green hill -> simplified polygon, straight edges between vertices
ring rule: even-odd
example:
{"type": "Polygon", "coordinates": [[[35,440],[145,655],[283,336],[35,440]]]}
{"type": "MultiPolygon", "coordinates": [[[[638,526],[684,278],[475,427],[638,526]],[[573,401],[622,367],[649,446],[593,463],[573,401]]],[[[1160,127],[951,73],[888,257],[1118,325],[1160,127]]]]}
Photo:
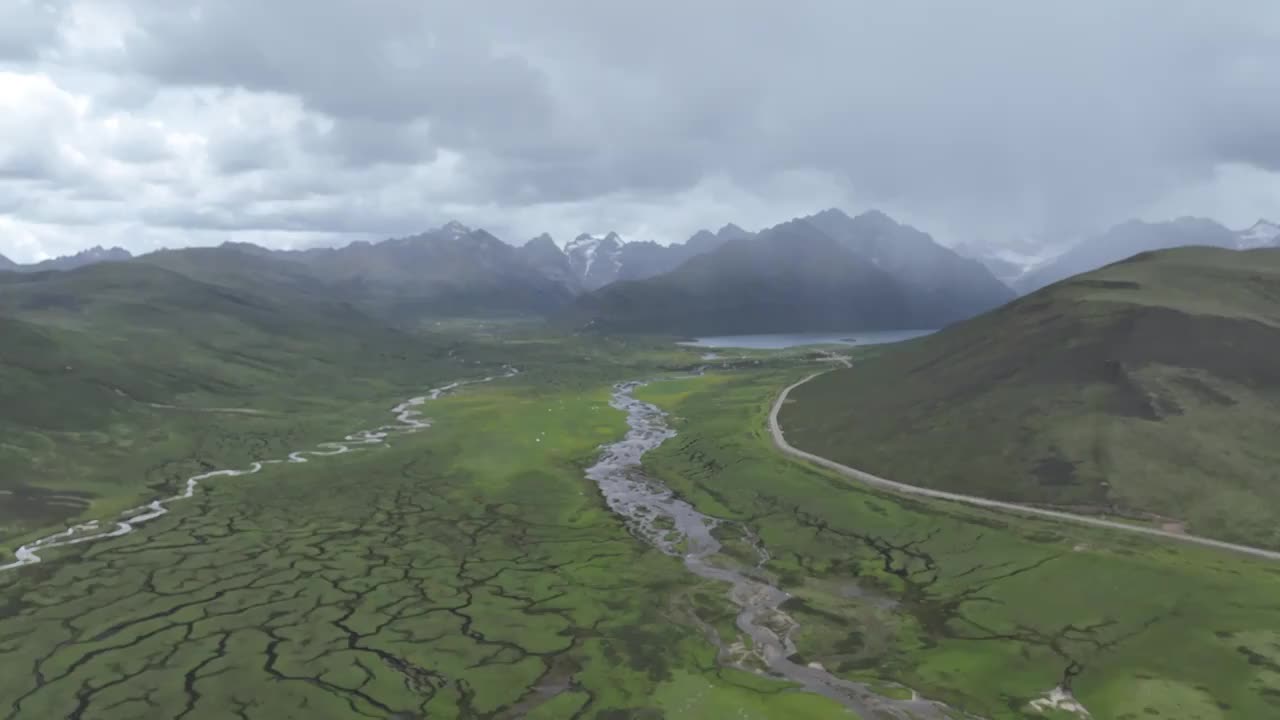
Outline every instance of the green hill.
{"type": "Polygon", "coordinates": [[[861,358],[852,369],[833,372],[798,388],[780,416],[789,440],[798,447],[899,481],[1002,499],[1062,506],[1078,511],[1112,513],[1155,522],[1184,524],[1190,532],[1275,547],[1280,543],[1280,369],[1280,251],[1189,248],[1145,254],[1060,283],[938,334],[861,358]]]}
{"type": "Polygon", "coordinates": [[[387,403],[459,370],[448,357],[449,347],[439,339],[411,336],[388,328],[356,309],[291,287],[265,283],[250,291],[251,280],[214,285],[148,263],[100,263],[67,272],[0,273],[0,433],[5,437],[0,453],[0,543],[33,528],[62,522],[95,508],[97,515],[145,498],[210,464],[242,463],[254,455],[346,433],[364,414],[380,418],[387,403]],[[225,407],[248,411],[225,414],[225,407]]]}

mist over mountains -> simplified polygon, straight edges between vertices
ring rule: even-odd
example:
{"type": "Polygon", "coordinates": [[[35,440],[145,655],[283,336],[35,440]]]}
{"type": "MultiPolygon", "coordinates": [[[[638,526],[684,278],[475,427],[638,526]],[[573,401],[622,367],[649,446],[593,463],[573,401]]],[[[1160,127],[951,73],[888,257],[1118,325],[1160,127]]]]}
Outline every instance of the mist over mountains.
{"type": "Polygon", "coordinates": [[[876,210],[852,218],[834,208],[728,242],[695,257],[670,272],[644,280],[618,282],[579,299],[576,305],[590,327],[613,331],[703,333],[774,332],[788,330],[842,330],[939,327],[990,309],[1010,300],[1014,294],[978,262],[961,257],[910,226],[901,225],[876,210]]]}
{"type": "Polygon", "coordinates": [[[264,283],[343,302],[394,323],[412,325],[432,316],[542,316],[581,330],[675,334],[941,327],[983,313],[1029,291],[1146,251],[1190,245],[1245,249],[1280,245],[1280,226],[1264,221],[1235,232],[1209,219],[1185,218],[1159,223],[1128,221],[1046,260],[1014,253],[986,255],[967,244],[949,250],[921,231],[875,210],[852,216],[833,208],[752,233],[734,224],[697,232],[684,243],[663,245],[650,241],[626,241],[616,233],[580,234],[562,244],[545,232],[516,247],[483,230],[454,222],[412,236],[301,250],[273,250],[246,243],[226,243],[218,247],[163,250],[134,258],[124,249],[95,247],[70,256],[22,266],[0,257],[0,269],[27,273],[73,269],[102,262],[130,261],[174,270],[200,280],[245,289],[264,283]]]}
{"type": "Polygon", "coordinates": [[[1214,220],[1192,217],[1183,217],[1167,222],[1146,222],[1134,220],[1112,227],[1046,258],[1033,252],[1020,253],[1016,251],[987,252],[976,246],[968,245],[957,248],[959,252],[978,259],[1003,281],[1022,295],[1078,274],[1096,269],[1143,252],[1189,246],[1202,246],[1241,250],[1280,246],[1280,225],[1262,218],[1245,230],[1231,230],[1214,220]]]}

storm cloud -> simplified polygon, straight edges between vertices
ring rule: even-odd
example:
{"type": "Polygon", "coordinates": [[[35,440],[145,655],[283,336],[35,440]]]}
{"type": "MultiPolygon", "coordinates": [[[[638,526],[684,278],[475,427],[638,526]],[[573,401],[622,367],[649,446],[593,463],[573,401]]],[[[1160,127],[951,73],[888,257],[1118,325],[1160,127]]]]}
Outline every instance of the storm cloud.
{"type": "Polygon", "coordinates": [[[1280,8],[1273,0],[1222,2],[850,2],[838,0],[593,3],[559,0],[475,4],[338,0],[80,1],[10,0],[0,16],[0,254],[28,261],[101,243],[135,249],[242,240],[283,247],[405,234],[453,219],[484,226],[515,243],[547,230],[562,239],[579,232],[615,230],[632,239],[681,240],[699,228],[732,221],[753,228],[836,204],[854,212],[877,206],[953,243],[1061,242],[1131,217],[1211,216],[1236,227],[1280,212],[1280,8]]]}

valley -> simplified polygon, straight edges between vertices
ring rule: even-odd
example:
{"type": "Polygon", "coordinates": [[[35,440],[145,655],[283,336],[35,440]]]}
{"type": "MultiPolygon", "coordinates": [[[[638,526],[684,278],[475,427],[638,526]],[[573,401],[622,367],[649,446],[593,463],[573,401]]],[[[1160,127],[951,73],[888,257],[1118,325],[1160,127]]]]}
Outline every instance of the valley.
{"type": "MultiPolygon", "coordinates": [[[[1268,597],[1279,577],[1274,561],[942,502],[860,486],[836,474],[777,454],[765,425],[778,388],[813,373],[799,369],[708,376],[698,381],[654,384],[639,394],[672,414],[677,435],[651,454],[645,468],[668,483],[680,499],[729,522],[747,522],[770,555],[767,571],[791,597],[782,607],[801,627],[795,638],[800,657],[852,680],[898,682],[925,696],[983,717],[1041,717],[1030,706],[1056,688],[1066,690],[1094,717],[1267,717],[1275,701],[1266,661],[1251,654],[1279,619],[1268,597]]],[[[742,564],[753,562],[753,550],[731,531],[720,536],[742,564]]]]}
{"type": "Polygon", "coordinates": [[[1190,249],[1140,256],[1001,306],[981,273],[928,297],[919,254],[893,264],[910,243],[954,278],[973,266],[884,216],[823,213],[757,233],[708,233],[676,270],[627,280],[624,257],[659,257],[606,237],[585,236],[567,253],[539,241],[526,259],[490,235],[454,224],[414,237],[340,250],[269,253],[237,246],[180,250],[57,271],[0,272],[1,410],[0,649],[10,670],[0,680],[0,705],[11,718],[702,718],[900,719],[1264,718],[1278,707],[1280,556],[1265,529],[1273,506],[1257,463],[1265,444],[1251,434],[1211,436],[1205,427],[1269,429],[1272,374],[1264,360],[1219,352],[1221,343],[1265,347],[1274,324],[1272,253],[1190,249]],[[1194,464],[1159,476],[1137,473],[1103,434],[1087,438],[1111,463],[1091,467],[1059,427],[1108,427],[1149,463],[1157,443],[1226,448],[1212,493],[1194,464]],[[901,318],[937,319],[940,331],[902,331],[901,318]],[[717,301],[694,313],[678,303],[711,292],[717,301]],[[619,273],[593,291],[587,265],[619,273]],[[784,311],[760,317],[747,311],[785,297],[784,311]],[[646,299],[653,288],[679,288],[666,306],[646,299]],[[1068,466],[1073,483],[1034,482],[1068,466]],[[808,330],[788,323],[821,307],[808,330]],[[584,324],[581,308],[608,309],[584,324]]]}
{"type": "Polygon", "coordinates": [[[707,3],[0,0],[0,720],[1273,720],[1280,717],[1280,8],[1271,2],[707,3]]]}
{"type": "Polygon", "coordinates": [[[510,364],[521,373],[459,388],[417,407],[429,429],[397,434],[369,449],[269,465],[253,475],[220,477],[127,535],[41,551],[43,562],[0,574],[0,638],[12,668],[0,688],[13,717],[44,717],[264,717],[843,717],[848,707],[860,717],[1039,717],[1037,705],[1059,689],[1098,717],[1184,717],[1188,707],[1209,717],[1254,717],[1271,709],[1269,629],[1280,625],[1269,601],[1280,575],[1270,562],[865,489],[785,457],[772,447],[766,420],[779,390],[830,365],[803,348],[704,363],[700,351],[524,335],[476,347],[479,380],[510,364]]]}

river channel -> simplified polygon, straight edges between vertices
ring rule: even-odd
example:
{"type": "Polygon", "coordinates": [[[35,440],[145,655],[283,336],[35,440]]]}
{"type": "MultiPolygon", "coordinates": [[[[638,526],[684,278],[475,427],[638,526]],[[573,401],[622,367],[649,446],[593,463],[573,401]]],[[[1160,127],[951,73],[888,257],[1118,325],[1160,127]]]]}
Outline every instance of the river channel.
{"type": "Polygon", "coordinates": [[[285,458],[256,461],[242,469],[224,469],[205,472],[187,478],[180,494],[156,499],[146,504],[125,511],[114,522],[104,525],[97,520],[91,520],[23,545],[16,550],[14,561],[0,566],[0,573],[41,562],[41,552],[55,548],[118,537],[133,532],[138,526],[167,514],[169,505],[193,497],[202,483],[221,477],[232,477],[256,474],[271,464],[308,462],[308,457],[325,457],[352,452],[364,446],[382,445],[393,435],[416,432],[430,427],[431,423],[421,415],[421,406],[467,385],[487,382],[516,375],[518,370],[508,365],[502,374],[470,380],[460,380],[429,390],[426,395],[411,398],[392,408],[396,423],[359,431],[345,436],[342,440],[319,443],[315,449],[290,452],[285,458]]]}
{"type": "Polygon", "coordinates": [[[772,675],[839,702],[865,718],[893,718],[944,719],[959,714],[941,703],[924,699],[912,692],[911,699],[888,698],[875,692],[869,685],[836,677],[817,664],[800,664],[790,659],[797,651],[792,637],[799,625],[780,608],[791,596],[768,581],[762,569],[769,558],[768,551],[749,528],[701,513],[676,495],[665,484],[642,473],[641,464],[644,454],[676,436],[661,408],[634,398],[634,392],[646,382],[633,380],[614,386],[610,406],[627,413],[628,432],[622,440],[603,447],[598,461],[585,472],[588,478],[597,484],[611,509],[624,518],[633,534],[668,555],[681,557],[687,569],[699,577],[728,583],[730,599],[739,609],[735,625],[752,641],[749,650],[740,644],[727,647],[718,639],[721,661],[750,671],[763,666],[772,675]],[[760,561],[753,568],[735,568],[733,561],[720,553],[721,544],[712,531],[719,527],[733,525],[754,548],[760,561]]]}

